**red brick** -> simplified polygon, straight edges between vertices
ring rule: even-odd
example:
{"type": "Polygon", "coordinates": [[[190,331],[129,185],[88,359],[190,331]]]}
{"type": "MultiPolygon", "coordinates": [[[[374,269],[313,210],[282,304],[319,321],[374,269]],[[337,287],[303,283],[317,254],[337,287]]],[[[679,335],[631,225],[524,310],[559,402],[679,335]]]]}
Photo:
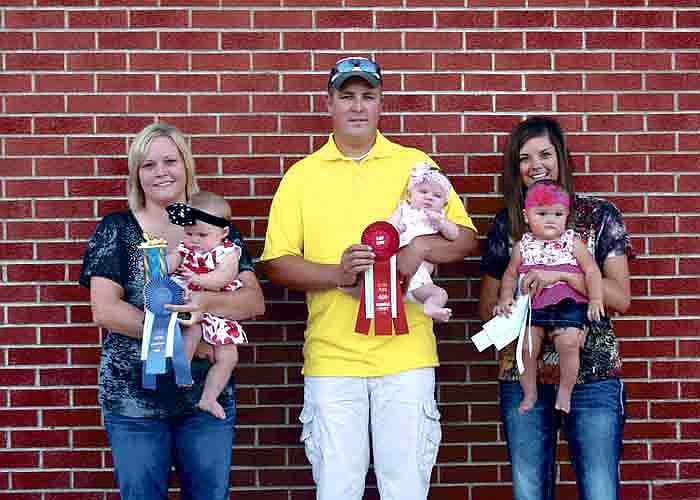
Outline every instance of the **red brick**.
{"type": "Polygon", "coordinates": [[[111,92],[155,92],[155,75],[137,74],[101,74],[97,76],[97,87],[100,93],[111,92]]]}
{"type": "Polygon", "coordinates": [[[540,10],[503,10],[496,12],[497,27],[502,28],[528,27],[535,28],[554,27],[554,13],[540,10]]]}
{"type": "Polygon", "coordinates": [[[222,33],[222,48],[225,50],[236,50],[269,49],[273,50],[279,48],[281,43],[281,38],[279,33],[271,32],[235,32],[231,33],[222,33]]]}
{"type": "MultiPolygon", "coordinates": [[[[31,75],[21,74],[0,74],[0,92],[10,93],[11,92],[22,92],[22,93],[30,91],[31,87],[31,75]]],[[[36,91],[42,91],[38,87],[36,91]]]]}
{"type": "Polygon", "coordinates": [[[589,49],[627,49],[642,49],[642,33],[636,32],[621,32],[586,32],[586,47],[589,49]]]}
{"type": "Polygon", "coordinates": [[[542,53],[497,53],[495,56],[495,67],[497,71],[518,70],[534,70],[549,71],[553,69],[552,58],[552,54],[542,53]]]}
{"type": "Polygon", "coordinates": [[[25,10],[10,10],[5,11],[5,28],[13,29],[18,28],[64,28],[64,11],[60,10],[43,10],[39,9],[25,10]]]}
{"type": "Polygon", "coordinates": [[[65,364],[69,361],[66,349],[62,348],[50,348],[43,346],[40,348],[30,348],[26,349],[20,348],[13,348],[8,350],[8,363],[10,366],[17,365],[30,365],[65,364]]]}
{"type": "Polygon", "coordinates": [[[620,136],[619,141],[619,151],[637,151],[674,150],[674,137],[670,134],[641,134],[639,135],[628,135],[620,136]]]}
{"type": "Polygon", "coordinates": [[[14,286],[6,284],[0,291],[0,300],[5,303],[16,302],[36,302],[36,290],[34,286],[14,286]]]}
{"type": "Polygon", "coordinates": [[[0,134],[6,135],[23,134],[29,134],[31,131],[31,120],[28,118],[20,118],[0,117],[0,134]]]}
{"type": "Polygon", "coordinates": [[[97,385],[97,371],[93,368],[78,368],[72,367],[70,368],[54,368],[40,369],[39,377],[41,386],[64,385],[75,385],[79,386],[86,385],[97,385]]]}
{"type": "MultiPolygon", "coordinates": [[[[32,243],[10,243],[0,242],[0,255],[2,255],[4,260],[24,260],[33,258],[32,243]]],[[[7,335],[7,330],[3,330],[3,335],[7,335]]]]}
{"type": "Polygon", "coordinates": [[[155,49],[157,45],[157,37],[155,32],[145,31],[121,31],[117,32],[98,32],[98,42],[100,49],[120,49],[124,50],[145,49],[155,49]]]}
{"type": "Polygon", "coordinates": [[[129,110],[137,110],[141,113],[151,112],[154,113],[184,113],[188,112],[187,105],[187,97],[183,96],[163,95],[165,94],[147,95],[141,95],[129,96],[129,110]]]}
{"type": "MultiPolygon", "coordinates": [[[[99,51],[101,52],[87,53],[68,54],[67,59],[67,65],[69,70],[74,71],[99,71],[122,70],[126,70],[126,55],[122,53],[111,53],[99,51]]],[[[132,63],[132,71],[140,69],[132,63]]]]}
{"type": "Polygon", "coordinates": [[[92,121],[90,118],[78,117],[52,117],[48,118],[38,117],[34,119],[36,134],[58,135],[65,134],[88,134],[93,133],[92,121]]]}
{"type": "Polygon", "coordinates": [[[622,94],[618,96],[618,109],[621,111],[656,111],[673,110],[673,95],[669,94],[661,94],[642,93],[638,94],[622,94]]]}
{"type": "Polygon", "coordinates": [[[458,50],[462,48],[462,34],[458,32],[427,33],[423,32],[409,32],[405,34],[405,45],[407,49],[453,49],[458,50]]]}
{"type": "MultiPolygon", "coordinates": [[[[452,112],[477,111],[486,112],[491,111],[491,99],[489,96],[471,95],[437,95],[436,111],[445,112],[452,112]]],[[[408,107],[398,109],[413,109],[408,107]]]]}
{"type": "Polygon", "coordinates": [[[436,12],[437,28],[458,28],[462,29],[473,28],[490,28],[495,27],[495,12],[484,10],[477,10],[462,9],[458,10],[439,10],[436,12]]]}
{"type": "Polygon", "coordinates": [[[41,32],[37,33],[37,48],[47,50],[75,50],[96,49],[94,33],[71,31],[63,31],[61,32],[41,32]]]}
{"type": "Polygon", "coordinates": [[[82,10],[70,11],[68,14],[68,27],[73,28],[107,28],[111,29],[126,28],[128,20],[128,14],[126,10],[120,10],[100,9],[98,10],[82,10]]]}
{"type": "Polygon", "coordinates": [[[61,469],[66,468],[101,468],[102,464],[102,452],[98,451],[91,451],[83,450],[79,451],[63,450],[47,450],[42,453],[44,467],[50,469],[57,468],[61,469]]]}
{"type": "MultiPolygon", "coordinates": [[[[526,47],[529,49],[555,49],[559,50],[566,49],[578,49],[582,48],[583,44],[582,34],[578,32],[564,32],[549,31],[545,32],[526,32],[526,47]]],[[[579,57],[586,54],[579,53],[579,57]]]]}
{"type": "Polygon", "coordinates": [[[258,70],[309,70],[311,65],[309,54],[294,52],[296,53],[255,53],[253,57],[253,69],[258,70]]]}
{"type": "Polygon", "coordinates": [[[19,138],[15,139],[9,138],[5,140],[6,147],[5,151],[8,156],[43,155],[59,155],[64,153],[64,138],[33,138],[19,138]]]}
{"type": "Polygon", "coordinates": [[[115,196],[124,195],[126,186],[123,179],[81,179],[79,180],[69,180],[68,185],[68,191],[70,196],[115,196]]]}
{"type": "MultiPolygon", "coordinates": [[[[621,477],[622,481],[645,481],[652,477],[656,480],[671,480],[676,478],[676,466],[672,463],[661,463],[655,462],[653,463],[626,463],[621,466],[621,477]]],[[[624,498],[631,498],[628,495],[624,498]]],[[[628,430],[626,425],[625,431],[628,430]]]]}
{"type": "MultiPolygon", "coordinates": [[[[182,52],[170,53],[159,53],[129,53],[130,67],[131,71],[181,71],[188,70],[188,58],[187,54],[182,52]]],[[[194,63],[192,69],[197,70],[194,63]]]]}
{"type": "Polygon", "coordinates": [[[376,46],[381,46],[386,49],[397,50],[402,48],[402,38],[400,32],[362,32],[350,31],[343,34],[343,45],[346,50],[351,51],[358,51],[373,50],[376,46]]]}
{"type": "Polygon", "coordinates": [[[264,11],[254,11],[253,16],[253,29],[297,28],[308,28],[312,27],[312,12],[303,10],[285,10],[281,11],[273,10],[268,10],[264,11]]]}
{"type": "Polygon", "coordinates": [[[159,32],[159,48],[166,50],[214,50],[218,49],[219,43],[219,36],[217,32],[194,31],[179,31],[175,32],[159,32]]]}
{"type": "Polygon", "coordinates": [[[676,53],[676,64],[678,70],[695,70],[700,69],[700,54],[694,53],[684,53],[676,53]]]}
{"type": "MultiPolygon", "coordinates": [[[[238,28],[246,28],[250,27],[250,22],[248,12],[240,10],[202,10],[191,10],[192,28],[223,28],[227,29],[238,28]]],[[[222,33],[222,40],[231,33],[222,33]]]]}
{"type": "Polygon", "coordinates": [[[64,54],[26,53],[9,53],[4,56],[6,61],[5,66],[6,70],[13,71],[39,71],[43,70],[52,71],[64,70],[64,54]]]}
{"type": "Polygon", "coordinates": [[[642,79],[641,74],[619,73],[610,73],[596,74],[595,73],[586,75],[586,84],[587,90],[642,90],[642,79]]]}
{"type": "Polygon", "coordinates": [[[8,322],[19,324],[36,324],[59,323],[65,323],[67,319],[65,307],[59,306],[50,307],[46,306],[35,307],[24,306],[20,307],[8,307],[7,314],[8,322]]]}
{"type": "Polygon", "coordinates": [[[673,28],[673,12],[660,10],[619,10],[617,13],[616,22],[617,26],[624,28],[642,28],[649,27],[660,28],[664,27],[673,28]]]}
{"type": "Polygon", "coordinates": [[[583,89],[582,75],[572,74],[553,73],[551,74],[530,74],[526,75],[526,90],[531,91],[579,91],[583,89]]]}
{"type": "Polygon", "coordinates": [[[340,33],[324,32],[285,32],[283,35],[283,49],[300,50],[306,49],[311,50],[337,50],[341,48],[341,42],[340,33]]]}
{"type": "Polygon", "coordinates": [[[27,471],[15,472],[12,474],[13,480],[13,488],[20,490],[28,489],[39,490],[66,489],[70,488],[70,479],[71,473],[67,471],[53,472],[27,471]]]}
{"type": "Polygon", "coordinates": [[[671,54],[659,53],[614,53],[614,66],[616,70],[670,70],[672,67],[672,58],[671,54]]]}
{"type": "Polygon", "coordinates": [[[557,53],[554,57],[554,66],[556,70],[594,70],[599,71],[604,70],[608,70],[612,68],[612,60],[610,54],[590,53],[557,53]]]}
{"type": "Polygon", "coordinates": [[[474,54],[436,54],[436,69],[443,71],[450,71],[481,70],[483,71],[491,69],[491,56],[483,53],[478,53],[474,54]]]}
{"type": "Polygon", "coordinates": [[[97,95],[90,95],[68,96],[68,113],[94,113],[97,109],[102,113],[125,113],[127,110],[127,96],[115,95],[95,94],[97,95]]]}
{"type": "Polygon", "coordinates": [[[13,407],[41,407],[68,406],[70,401],[68,389],[49,389],[23,390],[10,390],[10,405],[13,407]]]}
{"type": "Polygon", "coordinates": [[[466,32],[466,44],[465,48],[468,50],[483,50],[487,49],[508,50],[515,50],[523,48],[523,38],[521,32],[499,32],[497,36],[490,32],[466,32]]]}
{"type": "Polygon", "coordinates": [[[68,153],[74,155],[112,155],[125,154],[126,148],[124,138],[105,138],[99,137],[72,138],[68,137],[68,153]]]}
{"type": "Polygon", "coordinates": [[[685,482],[683,483],[674,483],[656,484],[652,485],[652,494],[654,499],[663,500],[674,500],[682,498],[700,498],[700,482],[685,482]]]}
{"type": "MultiPolygon", "coordinates": [[[[39,463],[39,452],[19,451],[0,451],[0,467],[7,469],[37,468],[39,463]]],[[[39,500],[41,496],[37,495],[32,498],[22,498],[23,500],[39,500]]],[[[12,498],[21,498],[20,496],[16,493],[12,493],[12,498]]],[[[9,495],[7,500],[10,500],[9,495]]]]}
{"type": "Polygon", "coordinates": [[[523,89],[520,75],[505,75],[483,74],[465,74],[463,78],[463,88],[467,91],[508,91],[517,92],[523,89]]]}
{"type": "MultiPolygon", "coordinates": [[[[54,176],[59,175],[65,177],[69,177],[91,175],[93,171],[93,163],[92,159],[85,158],[65,157],[59,158],[38,158],[36,161],[36,174],[39,176],[54,176]]],[[[46,184],[43,189],[50,189],[37,194],[48,195],[45,193],[56,192],[58,197],[64,194],[62,186],[54,182],[53,184],[46,184]]]]}
{"type": "Polygon", "coordinates": [[[459,116],[453,115],[416,115],[405,117],[405,131],[411,133],[421,132],[430,133],[457,133],[461,132],[461,120],[459,116]]]}
{"type": "Polygon", "coordinates": [[[380,29],[395,29],[400,28],[404,29],[417,28],[432,28],[434,24],[432,11],[405,11],[399,10],[385,11],[379,10],[375,12],[375,28],[380,29]]]}
{"type": "Polygon", "coordinates": [[[613,24],[613,11],[609,10],[568,10],[564,11],[557,11],[556,18],[556,23],[557,27],[580,27],[584,28],[599,27],[611,27],[613,24]]]}
{"type": "Polygon", "coordinates": [[[130,10],[130,27],[135,28],[160,27],[182,28],[188,26],[188,10],[181,10],[130,10]]]}
{"type": "Polygon", "coordinates": [[[488,153],[493,152],[493,145],[490,137],[482,135],[471,136],[467,135],[446,135],[444,136],[437,136],[436,141],[436,152],[443,153],[463,153],[465,149],[465,145],[468,144],[471,153],[488,153]]]}
{"type": "MultiPolygon", "coordinates": [[[[688,217],[680,217],[678,227],[680,232],[689,232],[700,233],[700,217],[690,216],[688,217]]],[[[679,265],[684,266],[684,260],[681,260],[679,265]]],[[[686,264],[689,262],[693,261],[687,261],[686,264]]],[[[700,261],[697,262],[700,264],[700,261]]]]}
{"type": "Polygon", "coordinates": [[[650,49],[686,49],[689,47],[697,47],[700,43],[700,33],[692,31],[688,32],[683,31],[667,32],[651,31],[646,33],[645,44],[645,48],[650,49]]]}
{"type": "MultiPolygon", "coordinates": [[[[687,383],[681,383],[681,397],[684,399],[697,399],[700,395],[700,383],[696,382],[691,382],[687,383]]],[[[681,355],[686,356],[693,354],[687,350],[680,349],[681,355]]],[[[700,352],[700,347],[696,347],[693,352],[697,353],[700,352]]]]}
{"type": "MultiPolygon", "coordinates": [[[[673,176],[667,175],[654,175],[652,176],[620,176],[618,179],[618,190],[622,192],[673,192],[675,189],[673,176]]],[[[665,225],[667,230],[670,226],[665,225]]],[[[655,232],[666,232],[664,230],[655,232]]]]}
{"type": "Polygon", "coordinates": [[[533,112],[547,112],[552,110],[552,96],[548,94],[535,94],[525,93],[520,94],[496,95],[496,111],[500,112],[505,111],[510,112],[514,111],[533,112]]]}
{"type": "Polygon", "coordinates": [[[213,94],[211,95],[206,95],[192,96],[191,101],[191,106],[192,112],[199,113],[211,113],[215,112],[236,113],[241,113],[249,111],[249,98],[245,95],[231,95],[213,94]]]}
{"type": "Polygon", "coordinates": [[[0,50],[6,51],[7,50],[31,50],[33,47],[32,33],[28,32],[4,32],[0,34],[0,50]]]}
{"type": "Polygon", "coordinates": [[[316,11],[315,28],[324,29],[330,28],[339,30],[343,28],[358,28],[371,29],[373,26],[373,19],[372,12],[367,10],[354,10],[342,9],[344,10],[316,11]]]}
{"type": "Polygon", "coordinates": [[[461,79],[459,74],[432,74],[428,75],[422,74],[404,74],[404,89],[407,91],[436,91],[461,90],[461,79]]]}

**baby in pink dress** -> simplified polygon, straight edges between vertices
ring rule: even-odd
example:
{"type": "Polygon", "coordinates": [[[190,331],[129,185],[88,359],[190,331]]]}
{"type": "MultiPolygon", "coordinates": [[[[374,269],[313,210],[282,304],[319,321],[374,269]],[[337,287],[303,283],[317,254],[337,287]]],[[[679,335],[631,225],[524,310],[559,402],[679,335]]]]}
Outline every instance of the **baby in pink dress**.
{"type": "MultiPolygon", "coordinates": [[[[168,268],[173,269],[172,278],[189,293],[203,290],[216,291],[235,291],[243,285],[237,278],[241,248],[225,238],[228,236],[231,213],[229,204],[221,197],[210,192],[200,191],[191,196],[190,205],[176,204],[167,207],[172,222],[183,225],[185,229],[185,237],[175,252],[168,254],[168,268]]],[[[238,361],[237,344],[247,343],[246,335],[238,322],[206,312],[194,314],[183,331],[186,354],[191,361],[200,338],[215,347],[215,363],[209,370],[201,399],[198,404],[199,408],[225,420],[225,413],[217,399],[230,377],[238,361]]]]}
{"type": "Polygon", "coordinates": [[[560,382],[555,407],[567,414],[570,410],[571,393],[576,383],[580,363],[579,352],[583,344],[584,330],[589,321],[598,321],[604,313],[602,276],[594,259],[583,242],[566,225],[570,209],[570,195],[563,188],[552,181],[538,181],[528,188],[525,203],[524,215],[530,231],[514,244],[510,261],[502,280],[499,303],[494,308],[495,314],[506,315],[510,314],[519,277],[536,270],[553,271],[570,275],[583,274],[588,297],[563,280],[545,288],[531,299],[532,352],[528,352],[527,342],[523,343],[523,357],[524,371],[519,375],[524,396],[519,408],[520,414],[530,410],[537,400],[537,387],[536,383],[537,361],[545,331],[549,334],[560,357],[560,382]]]}

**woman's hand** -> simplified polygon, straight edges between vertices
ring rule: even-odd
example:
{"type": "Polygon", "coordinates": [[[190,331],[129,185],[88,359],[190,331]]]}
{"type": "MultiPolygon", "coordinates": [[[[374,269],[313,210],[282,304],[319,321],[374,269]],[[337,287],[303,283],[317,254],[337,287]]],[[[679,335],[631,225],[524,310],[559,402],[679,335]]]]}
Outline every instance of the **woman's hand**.
{"type": "Polygon", "coordinates": [[[205,342],[201,341],[197,344],[193,357],[201,359],[206,359],[211,364],[215,364],[215,350],[213,346],[205,342]]]}
{"type": "Polygon", "coordinates": [[[590,300],[588,305],[587,312],[587,316],[590,321],[599,321],[603,317],[605,313],[603,304],[602,300],[590,300]]]}
{"type": "Polygon", "coordinates": [[[493,308],[493,314],[496,315],[509,317],[512,311],[512,306],[515,301],[511,298],[512,299],[502,300],[493,308]]]}
{"type": "Polygon", "coordinates": [[[544,288],[560,281],[565,281],[564,277],[564,273],[558,271],[546,270],[531,270],[523,277],[521,284],[521,290],[523,294],[531,293],[533,297],[534,297],[540,294],[544,288]]]}

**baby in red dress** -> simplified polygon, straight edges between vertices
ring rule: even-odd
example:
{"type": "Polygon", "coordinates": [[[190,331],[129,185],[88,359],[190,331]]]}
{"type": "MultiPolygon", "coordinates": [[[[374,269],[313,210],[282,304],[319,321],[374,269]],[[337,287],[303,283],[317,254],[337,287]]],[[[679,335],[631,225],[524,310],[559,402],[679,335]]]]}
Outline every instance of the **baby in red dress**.
{"type": "MultiPolygon", "coordinates": [[[[203,290],[216,291],[235,291],[243,285],[237,278],[241,250],[239,246],[227,239],[231,215],[230,207],[224,198],[209,192],[201,191],[193,194],[188,205],[178,203],[167,208],[171,221],[184,226],[185,237],[176,251],[168,254],[168,269],[175,269],[171,277],[187,291],[191,292],[203,290]]],[[[246,335],[238,322],[208,313],[195,313],[183,331],[186,354],[191,361],[200,338],[215,347],[215,362],[208,372],[202,396],[197,406],[219,418],[225,419],[225,413],[217,399],[230,377],[238,361],[238,354],[236,344],[247,343],[246,335]]]]}

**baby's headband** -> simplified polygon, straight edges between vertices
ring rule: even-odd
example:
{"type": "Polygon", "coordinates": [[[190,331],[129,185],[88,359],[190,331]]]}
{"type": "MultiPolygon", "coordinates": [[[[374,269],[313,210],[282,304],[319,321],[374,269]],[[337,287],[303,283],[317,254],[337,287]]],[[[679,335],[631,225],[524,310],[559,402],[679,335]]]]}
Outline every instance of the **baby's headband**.
{"type": "Polygon", "coordinates": [[[529,188],[528,188],[525,200],[525,208],[527,209],[540,206],[549,206],[557,204],[560,204],[568,208],[570,207],[570,199],[569,195],[561,191],[560,187],[554,184],[536,183],[529,188]]]}
{"type": "Polygon", "coordinates": [[[171,223],[183,226],[190,226],[195,224],[197,220],[222,228],[228,227],[230,223],[227,219],[213,215],[181,202],[177,202],[166,207],[167,212],[171,223]]]}
{"type": "Polygon", "coordinates": [[[427,163],[419,163],[411,170],[408,188],[410,190],[415,186],[427,181],[435,182],[444,190],[445,194],[449,194],[451,185],[448,179],[435,167],[427,163]]]}

